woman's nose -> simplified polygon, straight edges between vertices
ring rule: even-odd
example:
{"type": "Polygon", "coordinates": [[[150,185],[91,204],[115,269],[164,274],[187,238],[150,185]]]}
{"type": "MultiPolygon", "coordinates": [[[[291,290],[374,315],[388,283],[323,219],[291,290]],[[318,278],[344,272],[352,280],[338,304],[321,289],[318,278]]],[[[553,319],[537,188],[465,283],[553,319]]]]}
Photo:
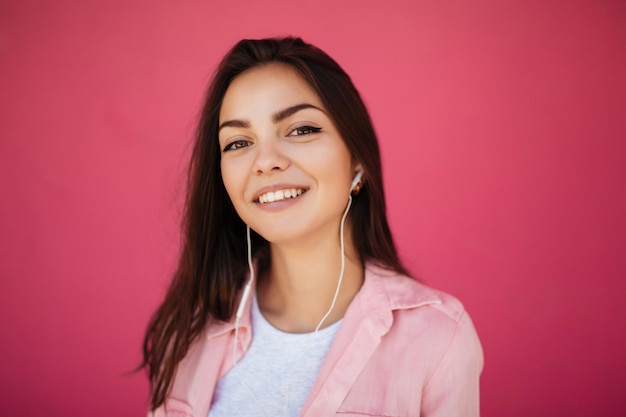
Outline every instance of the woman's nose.
{"type": "Polygon", "coordinates": [[[279,148],[278,139],[271,139],[269,140],[260,140],[257,144],[258,153],[255,159],[253,169],[256,174],[270,174],[274,172],[285,170],[289,165],[289,160],[279,148]]]}

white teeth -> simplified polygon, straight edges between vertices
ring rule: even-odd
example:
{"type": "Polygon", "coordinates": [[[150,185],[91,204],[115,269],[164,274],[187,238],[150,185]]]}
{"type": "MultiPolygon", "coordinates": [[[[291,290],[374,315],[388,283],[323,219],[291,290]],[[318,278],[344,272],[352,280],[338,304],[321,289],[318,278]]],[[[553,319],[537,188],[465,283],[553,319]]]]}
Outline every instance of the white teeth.
{"type": "Polygon", "coordinates": [[[291,198],[294,198],[301,195],[304,191],[303,189],[299,189],[291,188],[293,189],[278,190],[274,192],[270,192],[262,194],[259,198],[258,201],[263,204],[268,203],[280,201],[291,198]]]}

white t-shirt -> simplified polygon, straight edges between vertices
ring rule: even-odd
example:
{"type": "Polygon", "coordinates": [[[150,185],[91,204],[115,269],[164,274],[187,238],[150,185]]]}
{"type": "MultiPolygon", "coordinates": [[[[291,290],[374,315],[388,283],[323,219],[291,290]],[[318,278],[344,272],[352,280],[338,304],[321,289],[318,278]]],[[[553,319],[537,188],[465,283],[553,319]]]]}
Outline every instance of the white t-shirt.
{"type": "Polygon", "coordinates": [[[208,417],[255,416],[277,417],[286,416],[298,416],[316,379],[333,340],[340,326],[341,320],[334,324],[315,333],[297,334],[286,333],[275,328],[262,316],[255,295],[252,300],[251,319],[253,336],[250,348],[238,364],[218,381],[208,417]]]}

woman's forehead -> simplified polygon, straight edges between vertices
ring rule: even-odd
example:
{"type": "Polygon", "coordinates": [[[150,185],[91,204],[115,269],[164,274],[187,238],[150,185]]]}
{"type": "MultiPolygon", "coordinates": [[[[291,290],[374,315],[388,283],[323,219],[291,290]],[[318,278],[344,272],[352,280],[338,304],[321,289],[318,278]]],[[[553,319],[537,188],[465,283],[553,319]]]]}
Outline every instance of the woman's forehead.
{"type": "Polygon", "coordinates": [[[239,75],[232,81],[225,94],[220,111],[220,123],[228,119],[239,119],[264,114],[268,115],[287,107],[303,103],[308,103],[320,108],[324,108],[321,100],[316,92],[295,68],[281,63],[272,63],[250,69],[239,75]]]}

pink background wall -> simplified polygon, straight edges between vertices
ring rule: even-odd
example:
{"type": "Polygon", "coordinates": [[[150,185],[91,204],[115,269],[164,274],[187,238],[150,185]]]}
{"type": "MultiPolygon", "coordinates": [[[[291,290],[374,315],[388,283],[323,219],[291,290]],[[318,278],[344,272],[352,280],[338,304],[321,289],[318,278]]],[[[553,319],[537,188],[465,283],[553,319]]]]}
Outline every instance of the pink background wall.
{"type": "Polygon", "coordinates": [[[485,347],[486,365],[482,380],[482,416],[616,416],[625,414],[626,334],[626,234],[624,185],[626,177],[626,7],[624,1],[361,1],[246,1],[242,0],[121,2],[2,0],[0,9],[0,388],[3,416],[143,416],[148,394],[144,374],[123,376],[139,362],[142,333],[168,282],[177,253],[177,227],[185,159],[203,90],[219,57],[239,38],[297,34],[329,51],[353,77],[371,111],[381,141],[391,221],[404,260],[425,282],[459,296],[472,314],[485,347]]]}

